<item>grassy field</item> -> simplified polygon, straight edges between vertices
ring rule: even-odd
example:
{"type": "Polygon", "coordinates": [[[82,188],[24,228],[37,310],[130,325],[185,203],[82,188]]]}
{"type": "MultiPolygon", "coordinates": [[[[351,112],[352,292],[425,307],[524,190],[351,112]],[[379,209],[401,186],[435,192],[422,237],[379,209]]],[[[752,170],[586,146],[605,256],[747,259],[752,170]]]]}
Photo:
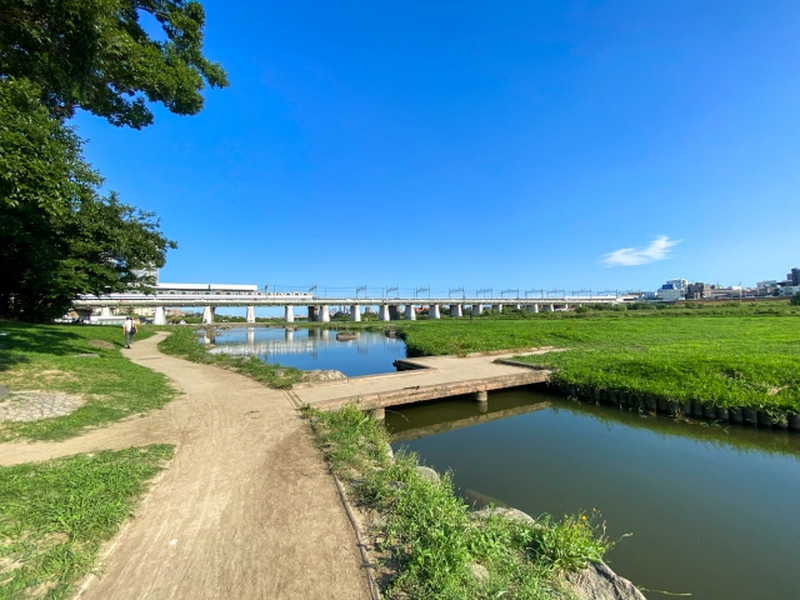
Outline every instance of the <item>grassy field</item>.
{"type": "Polygon", "coordinates": [[[402,323],[398,325],[411,354],[462,354],[495,350],[551,346],[567,350],[524,360],[555,368],[552,383],[563,392],[581,399],[595,399],[599,393],[669,401],[676,403],[696,402],[705,406],[725,408],[744,408],[767,412],[779,421],[800,412],[800,310],[786,306],[716,308],[712,310],[689,308],[649,311],[596,311],[565,313],[522,319],[466,319],[402,323]]]}
{"type": "MultiPolygon", "coordinates": [[[[67,416],[30,422],[5,422],[0,425],[0,442],[21,438],[40,440],[58,440],[76,435],[87,428],[99,426],[136,414],[144,413],[162,406],[175,395],[165,377],[146,368],[134,364],[125,358],[121,328],[110,326],[55,325],[31,325],[14,322],[0,322],[0,383],[12,391],[61,392],[78,396],[85,401],[82,407],[67,416]]],[[[148,337],[152,332],[143,327],[136,339],[148,337]]]]}

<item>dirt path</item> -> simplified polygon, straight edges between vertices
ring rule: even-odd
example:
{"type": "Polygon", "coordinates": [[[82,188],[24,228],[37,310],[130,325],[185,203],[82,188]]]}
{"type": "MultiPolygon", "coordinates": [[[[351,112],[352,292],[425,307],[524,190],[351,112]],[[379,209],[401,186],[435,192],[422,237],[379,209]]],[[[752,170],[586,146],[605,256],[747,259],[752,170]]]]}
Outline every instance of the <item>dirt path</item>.
{"type": "Polygon", "coordinates": [[[369,599],[370,594],[356,540],[334,484],[305,424],[298,416],[284,392],[271,390],[239,374],[162,355],[155,349],[161,335],[138,342],[127,352],[133,361],[168,375],[184,393],[164,409],[148,416],[132,419],[59,444],[7,444],[0,446],[0,464],[45,460],[52,457],[104,448],[120,448],[163,441],[177,445],[174,460],[153,486],[134,517],[109,546],[97,574],[86,579],[76,597],[82,600],[201,599],[251,600],[256,599],[369,599]]]}

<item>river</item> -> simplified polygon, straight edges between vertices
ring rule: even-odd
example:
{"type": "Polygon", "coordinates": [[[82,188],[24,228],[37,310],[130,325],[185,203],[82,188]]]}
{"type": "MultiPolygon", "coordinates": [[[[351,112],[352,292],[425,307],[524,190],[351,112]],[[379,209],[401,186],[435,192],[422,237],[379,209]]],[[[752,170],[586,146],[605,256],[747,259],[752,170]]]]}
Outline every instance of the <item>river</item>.
{"type": "Polygon", "coordinates": [[[394,372],[393,361],[406,356],[405,344],[401,340],[386,336],[381,332],[357,331],[351,339],[337,339],[337,331],[319,328],[235,327],[216,331],[213,352],[244,356],[255,356],[264,362],[294,367],[303,370],[338,370],[350,377],[381,373],[394,372]]]}
{"type": "Polygon", "coordinates": [[[489,395],[489,414],[482,414],[478,404],[465,399],[403,408],[387,412],[387,425],[398,439],[393,446],[417,452],[424,463],[440,471],[453,469],[455,486],[469,499],[489,497],[535,516],[546,513],[556,516],[598,509],[607,524],[607,535],[618,543],[606,557],[613,569],[646,590],[648,598],[690,597],[696,600],[783,600],[800,598],[800,582],[796,569],[800,561],[800,436],[788,433],[682,423],[607,407],[580,405],[546,394],[529,391],[507,391],[489,395]],[[447,430],[455,418],[466,424],[476,420],[483,423],[447,430]]]}
{"type": "MultiPolygon", "coordinates": [[[[455,484],[465,498],[511,505],[534,516],[546,513],[556,516],[597,509],[606,523],[608,537],[618,541],[606,559],[615,570],[642,588],[649,599],[687,597],[697,600],[785,600],[800,598],[800,579],[795,572],[800,559],[800,435],[732,426],[724,428],[705,424],[690,424],[611,408],[577,404],[534,390],[490,393],[488,408],[463,398],[387,410],[386,424],[396,438],[395,445],[418,453],[422,462],[440,471],[453,470],[455,484]]],[[[403,342],[378,333],[360,332],[357,339],[337,342],[335,331],[315,329],[236,328],[217,334],[215,351],[255,355],[265,360],[306,369],[339,369],[349,376],[393,371],[392,360],[406,356],[403,342]]]]}

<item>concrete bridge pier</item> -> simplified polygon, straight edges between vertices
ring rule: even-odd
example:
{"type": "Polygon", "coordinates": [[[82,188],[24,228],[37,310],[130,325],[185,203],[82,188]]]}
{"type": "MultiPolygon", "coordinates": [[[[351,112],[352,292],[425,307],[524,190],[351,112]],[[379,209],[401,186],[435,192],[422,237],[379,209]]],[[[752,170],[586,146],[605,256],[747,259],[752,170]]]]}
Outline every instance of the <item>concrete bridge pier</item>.
{"type": "Polygon", "coordinates": [[[405,319],[408,320],[416,320],[416,312],[413,305],[408,303],[405,307],[405,319]]]}
{"type": "Polygon", "coordinates": [[[321,305],[319,308],[319,321],[326,323],[330,322],[330,314],[328,305],[321,305]]]}
{"type": "Polygon", "coordinates": [[[307,318],[308,322],[315,322],[319,320],[318,313],[318,306],[307,306],[307,318]]]}
{"type": "Polygon", "coordinates": [[[389,320],[399,320],[400,318],[400,314],[399,307],[396,305],[389,305],[388,312],[389,310],[389,320]]]}
{"type": "Polygon", "coordinates": [[[385,421],[385,408],[377,408],[369,411],[372,418],[378,421],[385,421]]]}
{"type": "Polygon", "coordinates": [[[389,305],[385,304],[381,304],[379,310],[379,321],[391,321],[390,309],[389,305]]]}
{"type": "Polygon", "coordinates": [[[482,314],[483,310],[483,308],[481,304],[473,304],[472,307],[472,315],[474,316],[478,316],[482,314]]]}
{"type": "Polygon", "coordinates": [[[450,317],[463,317],[463,305],[459,304],[450,304],[450,317]]]}
{"type": "Polygon", "coordinates": [[[439,304],[433,304],[429,306],[429,311],[428,315],[430,319],[441,319],[441,312],[439,304]]]}
{"type": "Polygon", "coordinates": [[[288,323],[292,323],[295,321],[294,316],[293,306],[289,305],[285,306],[285,315],[284,320],[288,323]]]}
{"type": "Polygon", "coordinates": [[[360,305],[355,304],[351,306],[350,314],[351,316],[351,320],[355,322],[361,322],[361,309],[360,305]]]}
{"type": "Polygon", "coordinates": [[[155,307],[154,316],[154,325],[166,325],[165,309],[162,305],[158,307],[155,307]]]}
{"type": "Polygon", "coordinates": [[[550,312],[554,312],[555,310],[555,305],[553,304],[549,304],[548,311],[550,312]]]}
{"type": "Polygon", "coordinates": [[[211,306],[205,306],[203,310],[202,323],[205,324],[214,324],[215,307],[211,306]]]}
{"type": "Polygon", "coordinates": [[[246,323],[254,323],[256,322],[255,311],[255,307],[251,305],[246,307],[246,323]]]}
{"type": "Polygon", "coordinates": [[[528,305],[528,311],[534,313],[539,313],[539,304],[528,305]]]}
{"type": "Polygon", "coordinates": [[[501,313],[503,312],[504,305],[502,304],[496,304],[492,306],[492,309],[494,312],[501,313]]]}
{"type": "Polygon", "coordinates": [[[474,401],[477,405],[480,412],[484,414],[488,412],[488,391],[484,390],[474,392],[472,396],[474,401]]]}
{"type": "Polygon", "coordinates": [[[111,317],[113,316],[112,314],[111,307],[107,306],[105,306],[101,308],[100,312],[100,316],[103,318],[111,317]]]}

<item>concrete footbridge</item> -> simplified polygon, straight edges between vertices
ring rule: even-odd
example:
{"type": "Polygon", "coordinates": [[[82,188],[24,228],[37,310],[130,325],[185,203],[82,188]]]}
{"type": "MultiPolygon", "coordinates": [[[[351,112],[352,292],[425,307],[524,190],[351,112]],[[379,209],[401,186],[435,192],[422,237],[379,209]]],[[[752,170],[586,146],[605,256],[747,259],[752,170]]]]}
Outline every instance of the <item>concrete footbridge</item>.
{"type": "Polygon", "coordinates": [[[519,296],[519,289],[516,296],[507,296],[505,291],[498,298],[490,291],[470,297],[462,294],[461,298],[443,297],[329,297],[303,292],[261,292],[255,285],[205,284],[164,284],[156,284],[152,292],[111,293],[104,295],[82,295],[72,303],[77,311],[99,311],[101,317],[111,317],[114,311],[153,308],[155,324],[166,324],[166,309],[198,307],[203,309],[203,323],[213,323],[215,309],[222,307],[242,307],[246,309],[246,323],[255,323],[255,307],[283,307],[285,322],[295,322],[295,309],[305,308],[308,321],[329,322],[333,313],[346,312],[352,321],[361,321],[362,313],[376,309],[380,320],[387,321],[403,319],[414,320],[420,310],[427,310],[428,318],[440,319],[445,311],[452,317],[462,317],[468,314],[477,315],[487,310],[499,312],[509,308],[533,312],[567,310],[577,305],[622,303],[631,299],[623,294],[613,293],[569,295],[563,290],[551,292],[540,291],[539,298],[519,296]]]}
{"type": "MultiPolygon", "coordinates": [[[[395,366],[401,372],[357,377],[320,383],[296,385],[287,393],[295,406],[300,407],[306,405],[323,410],[335,410],[349,404],[355,404],[359,409],[372,411],[375,416],[381,418],[386,408],[394,406],[457,396],[470,396],[477,402],[484,403],[488,401],[488,392],[542,383],[549,381],[550,371],[530,364],[517,362],[512,359],[514,353],[486,355],[422,357],[395,361],[395,366]]],[[[527,351],[518,351],[514,354],[539,354],[553,350],[544,348],[527,351]]]]}

